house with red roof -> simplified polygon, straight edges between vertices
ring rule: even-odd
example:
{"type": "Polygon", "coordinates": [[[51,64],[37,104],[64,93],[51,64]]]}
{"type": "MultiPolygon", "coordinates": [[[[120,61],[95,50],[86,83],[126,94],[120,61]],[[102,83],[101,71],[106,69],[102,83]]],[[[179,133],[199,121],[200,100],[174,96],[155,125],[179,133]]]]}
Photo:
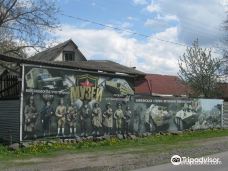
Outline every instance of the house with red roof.
{"type": "MultiPolygon", "coordinates": [[[[197,97],[197,96],[193,91],[190,86],[186,85],[178,76],[169,75],[151,74],[147,74],[144,79],[138,80],[135,83],[135,94],[148,95],[164,97],[197,97]]],[[[228,84],[226,83],[219,83],[220,96],[215,98],[220,98],[226,100],[224,101],[228,101],[228,84]]]]}
{"type": "Polygon", "coordinates": [[[152,74],[147,74],[143,80],[136,81],[135,86],[136,84],[135,90],[135,94],[144,94],[156,96],[173,96],[184,97],[189,96],[192,91],[191,91],[190,87],[180,80],[179,77],[175,76],[168,75],[152,74]]]}

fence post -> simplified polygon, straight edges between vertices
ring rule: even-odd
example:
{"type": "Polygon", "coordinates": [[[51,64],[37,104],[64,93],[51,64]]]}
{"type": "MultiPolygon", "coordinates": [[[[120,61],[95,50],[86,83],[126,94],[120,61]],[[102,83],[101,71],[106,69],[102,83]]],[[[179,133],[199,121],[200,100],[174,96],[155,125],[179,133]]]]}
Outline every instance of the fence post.
{"type": "Polygon", "coordinates": [[[221,108],[221,127],[224,128],[224,100],[223,100],[221,108]]]}

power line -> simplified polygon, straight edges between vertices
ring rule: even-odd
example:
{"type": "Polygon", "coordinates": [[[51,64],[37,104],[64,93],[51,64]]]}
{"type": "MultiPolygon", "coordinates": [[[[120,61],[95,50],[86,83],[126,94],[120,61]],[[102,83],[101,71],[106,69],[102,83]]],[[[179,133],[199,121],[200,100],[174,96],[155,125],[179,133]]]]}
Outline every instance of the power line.
{"type": "MultiPolygon", "coordinates": [[[[205,30],[205,25],[201,24],[202,22],[202,20],[199,20],[199,17],[198,19],[190,17],[186,15],[182,16],[181,15],[180,19],[176,20],[178,21],[182,21],[186,23],[189,23],[191,26],[194,22],[194,25],[203,30],[204,32],[205,30]]],[[[159,14],[165,15],[165,13],[169,15],[173,15],[177,16],[176,15],[172,10],[167,10],[166,8],[162,8],[162,10],[163,12],[159,14]]],[[[211,32],[214,32],[214,29],[211,29],[211,27],[207,27],[206,30],[211,30],[211,32]]],[[[221,28],[222,28],[222,24],[224,24],[224,21],[228,20],[225,18],[223,18],[223,22],[219,23],[221,24],[221,28]]],[[[220,31],[219,30],[218,27],[216,30],[220,31]]],[[[225,15],[225,10],[224,13],[225,15]]]]}
{"type": "MultiPolygon", "coordinates": [[[[205,27],[205,24],[201,24],[202,22],[202,20],[201,20],[187,16],[185,15],[186,16],[181,16],[180,19],[177,19],[178,22],[183,21],[184,23],[188,23],[188,25],[187,27],[182,25],[182,27],[185,27],[185,31],[193,33],[203,33],[199,36],[207,37],[207,39],[209,39],[213,40],[212,36],[211,35],[217,36],[219,34],[215,32],[221,31],[222,30],[218,29],[223,27],[222,25],[219,27],[218,28],[205,27]],[[210,36],[205,36],[205,34],[207,34],[210,36]]],[[[154,18],[155,20],[164,18],[165,15],[177,15],[171,10],[167,10],[166,8],[162,8],[162,13],[160,12],[159,14],[160,18],[158,16],[154,18]],[[166,13],[168,14],[165,14],[166,13]]],[[[96,1],[96,5],[100,4],[99,5],[100,7],[105,5],[99,2],[98,4],[96,1]]],[[[224,25],[225,17],[224,20],[221,24],[223,23],[224,25]]],[[[225,49],[220,49],[223,50],[225,49]]]]}
{"type": "MultiPolygon", "coordinates": [[[[151,35],[147,35],[142,33],[135,32],[130,30],[118,27],[105,24],[99,22],[84,18],[75,16],[69,15],[62,13],[61,14],[61,15],[66,17],[75,19],[80,21],[89,23],[101,26],[105,28],[109,28],[115,30],[124,32],[129,33],[135,35],[137,35],[141,37],[148,38],[152,37],[151,35]]],[[[184,44],[172,41],[167,40],[154,37],[153,38],[153,39],[157,39],[156,40],[172,44],[184,47],[189,47],[185,44],[184,44]]],[[[219,47],[215,48],[223,51],[225,49],[217,48],[219,47]]],[[[220,54],[221,53],[215,52],[212,53],[220,54]]],[[[213,48],[212,46],[211,48],[213,48]]]]}
{"type": "MultiPolygon", "coordinates": [[[[103,27],[109,28],[120,31],[126,32],[131,34],[140,36],[146,38],[152,37],[152,36],[136,32],[126,29],[114,26],[112,26],[101,23],[87,19],[79,17],[71,16],[72,15],[67,15],[62,13],[61,15],[71,18],[73,18],[81,21],[90,23],[102,26],[103,27]]],[[[156,39],[160,41],[161,41],[174,44],[186,47],[186,46],[187,45],[183,44],[176,42],[166,40],[158,38],[154,38],[156,39]]]]}

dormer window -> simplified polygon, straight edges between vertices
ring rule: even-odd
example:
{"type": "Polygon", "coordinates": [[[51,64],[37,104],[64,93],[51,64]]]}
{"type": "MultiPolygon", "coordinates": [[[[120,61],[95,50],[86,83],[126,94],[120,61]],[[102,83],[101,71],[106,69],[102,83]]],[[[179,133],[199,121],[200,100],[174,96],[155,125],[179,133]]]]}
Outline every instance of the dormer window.
{"type": "Polygon", "coordinates": [[[70,51],[64,51],[63,54],[63,60],[66,61],[75,61],[75,53],[70,51]]]}

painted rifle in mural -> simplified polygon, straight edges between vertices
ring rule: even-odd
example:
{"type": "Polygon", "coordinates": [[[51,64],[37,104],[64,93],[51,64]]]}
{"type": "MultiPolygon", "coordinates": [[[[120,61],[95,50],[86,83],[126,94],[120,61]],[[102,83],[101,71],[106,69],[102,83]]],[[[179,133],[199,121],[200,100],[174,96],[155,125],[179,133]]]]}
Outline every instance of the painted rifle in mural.
{"type": "Polygon", "coordinates": [[[72,104],[68,107],[67,112],[66,118],[69,125],[70,132],[70,136],[78,137],[77,136],[77,125],[78,115],[78,111],[76,107],[75,107],[73,102],[70,103],[72,104]]]}
{"type": "Polygon", "coordinates": [[[155,133],[161,131],[170,131],[188,129],[203,129],[211,127],[221,127],[222,100],[202,99],[168,99],[134,95],[134,84],[133,79],[126,77],[122,77],[93,74],[87,74],[72,70],[51,68],[40,68],[32,66],[25,66],[25,75],[24,84],[25,82],[23,109],[23,140],[36,138],[36,137],[59,136],[57,137],[98,136],[120,134],[127,136],[131,134],[141,134],[147,132],[155,133]]]}
{"type": "Polygon", "coordinates": [[[112,133],[113,123],[113,111],[111,107],[111,103],[107,103],[106,105],[106,109],[103,114],[103,121],[104,131],[105,135],[110,135],[112,133]]]}

